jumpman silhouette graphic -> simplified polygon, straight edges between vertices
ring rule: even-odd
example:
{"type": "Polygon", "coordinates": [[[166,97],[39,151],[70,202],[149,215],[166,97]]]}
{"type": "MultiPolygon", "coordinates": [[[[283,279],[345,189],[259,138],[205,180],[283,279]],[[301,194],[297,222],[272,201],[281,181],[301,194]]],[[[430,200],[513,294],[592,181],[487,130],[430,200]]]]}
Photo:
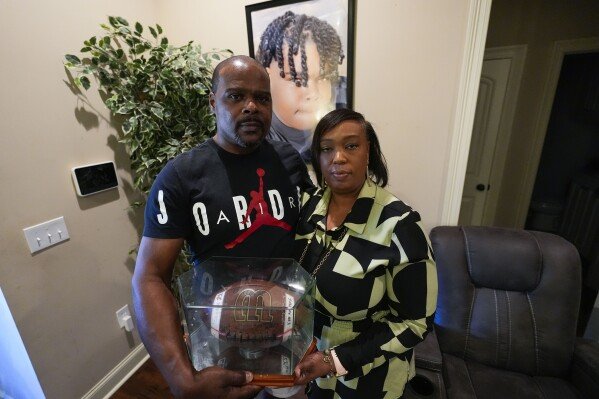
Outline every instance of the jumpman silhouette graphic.
{"type": "Polygon", "coordinates": [[[287,223],[273,217],[270,213],[267,203],[264,198],[263,187],[263,177],[266,173],[262,168],[258,168],[256,172],[259,177],[259,191],[257,192],[253,190],[250,192],[251,200],[246,213],[241,223],[246,224],[253,210],[256,212],[256,216],[250,227],[229,243],[225,244],[225,248],[230,249],[243,242],[246,238],[252,234],[263,225],[279,227],[291,232],[292,227],[287,223]]]}

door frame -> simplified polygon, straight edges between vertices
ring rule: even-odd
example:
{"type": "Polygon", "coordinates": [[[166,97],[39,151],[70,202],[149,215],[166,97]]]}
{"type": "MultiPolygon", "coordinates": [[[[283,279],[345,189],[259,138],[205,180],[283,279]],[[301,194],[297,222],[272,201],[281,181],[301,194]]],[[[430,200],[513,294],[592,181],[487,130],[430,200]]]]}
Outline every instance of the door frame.
{"type": "Polygon", "coordinates": [[[489,179],[490,190],[488,191],[483,212],[481,225],[486,226],[490,226],[494,224],[495,215],[510,141],[515,113],[517,107],[520,85],[523,74],[527,49],[527,45],[515,45],[489,48],[485,49],[484,60],[507,59],[511,60],[510,69],[502,109],[489,179]]]}
{"type": "Polygon", "coordinates": [[[574,39],[554,42],[549,73],[547,80],[544,87],[542,100],[533,132],[534,142],[529,154],[529,160],[521,187],[519,191],[519,198],[516,198],[517,204],[516,218],[517,228],[523,228],[525,224],[542,152],[544,142],[560,74],[563,60],[566,55],[590,52],[599,51],[599,37],[592,37],[588,38],[574,39]]]}
{"type": "Polygon", "coordinates": [[[491,0],[470,0],[468,9],[467,22],[463,54],[453,126],[451,128],[451,141],[447,154],[447,170],[443,200],[441,207],[441,223],[445,225],[456,225],[458,221],[468,158],[481,72],[491,8],[491,0]]]}

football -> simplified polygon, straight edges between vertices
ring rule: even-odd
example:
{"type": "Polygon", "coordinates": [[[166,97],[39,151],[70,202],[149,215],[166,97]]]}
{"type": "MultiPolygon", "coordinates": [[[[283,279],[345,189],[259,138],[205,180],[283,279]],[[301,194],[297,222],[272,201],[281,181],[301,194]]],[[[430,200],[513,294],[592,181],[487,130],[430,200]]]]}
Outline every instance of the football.
{"type": "Polygon", "coordinates": [[[294,315],[293,308],[297,299],[293,293],[276,283],[264,280],[250,279],[234,283],[222,289],[214,295],[212,312],[210,316],[211,335],[221,340],[239,347],[256,349],[272,347],[280,344],[288,339],[292,332],[294,321],[294,315]]]}

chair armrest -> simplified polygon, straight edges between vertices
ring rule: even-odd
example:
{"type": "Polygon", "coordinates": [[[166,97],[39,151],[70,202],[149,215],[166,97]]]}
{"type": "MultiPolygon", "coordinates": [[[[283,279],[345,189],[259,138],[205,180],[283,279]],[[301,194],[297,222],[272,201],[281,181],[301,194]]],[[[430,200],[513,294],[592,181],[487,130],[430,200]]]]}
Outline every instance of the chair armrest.
{"type": "Polygon", "coordinates": [[[571,380],[574,385],[585,397],[592,398],[599,398],[599,343],[581,338],[577,338],[574,351],[571,370],[571,380]]]}
{"type": "Polygon", "coordinates": [[[435,371],[442,371],[442,356],[436,335],[434,330],[427,334],[427,335],[423,341],[416,345],[414,349],[416,361],[416,367],[419,368],[435,371]]]}

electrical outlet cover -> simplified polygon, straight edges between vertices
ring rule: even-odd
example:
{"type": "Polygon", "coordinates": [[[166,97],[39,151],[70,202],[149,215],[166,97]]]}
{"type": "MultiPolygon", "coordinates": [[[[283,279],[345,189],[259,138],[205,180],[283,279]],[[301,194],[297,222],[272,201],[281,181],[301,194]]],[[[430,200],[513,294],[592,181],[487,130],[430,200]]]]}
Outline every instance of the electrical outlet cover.
{"type": "Polygon", "coordinates": [[[130,318],[130,312],[128,306],[129,305],[124,305],[123,307],[116,311],[116,316],[120,327],[125,327],[126,317],[129,316],[130,318]]]}

